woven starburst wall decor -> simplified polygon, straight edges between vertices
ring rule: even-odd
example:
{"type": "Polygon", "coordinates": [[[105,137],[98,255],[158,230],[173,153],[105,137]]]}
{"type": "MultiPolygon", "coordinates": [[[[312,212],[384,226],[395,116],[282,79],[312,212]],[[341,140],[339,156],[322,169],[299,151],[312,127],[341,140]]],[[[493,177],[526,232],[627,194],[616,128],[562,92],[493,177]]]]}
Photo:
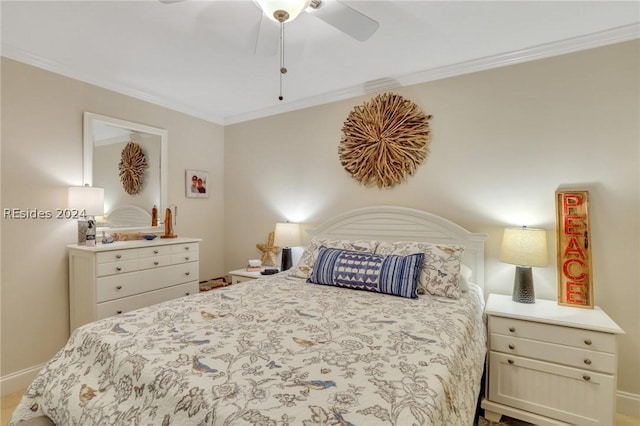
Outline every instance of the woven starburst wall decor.
{"type": "Polygon", "coordinates": [[[413,175],[417,168],[426,158],[429,152],[430,133],[429,122],[431,116],[424,113],[417,105],[397,94],[386,93],[375,97],[352,110],[343,125],[342,131],[343,135],[338,148],[339,157],[342,165],[352,177],[365,186],[375,184],[380,188],[393,186],[406,180],[407,176],[413,175]]]}
{"type": "Polygon", "coordinates": [[[143,182],[143,175],[148,166],[146,158],[142,149],[139,145],[133,142],[129,142],[122,151],[121,156],[121,160],[119,164],[119,174],[123,187],[128,194],[134,195],[140,192],[143,182]]]}

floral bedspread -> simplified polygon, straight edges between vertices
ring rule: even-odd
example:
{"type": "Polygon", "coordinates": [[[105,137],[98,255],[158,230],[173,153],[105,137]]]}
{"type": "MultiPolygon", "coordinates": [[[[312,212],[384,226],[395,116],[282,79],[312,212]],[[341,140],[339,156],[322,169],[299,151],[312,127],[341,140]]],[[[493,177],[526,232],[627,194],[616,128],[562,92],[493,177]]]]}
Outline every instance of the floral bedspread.
{"type": "Polygon", "coordinates": [[[8,423],[44,415],[58,425],[344,425],[472,425],[485,354],[485,327],[482,318],[483,302],[479,288],[474,286],[458,300],[424,296],[416,300],[368,292],[316,285],[281,274],[264,279],[250,281],[168,302],[83,326],[74,332],[65,347],[41,370],[8,423]]]}

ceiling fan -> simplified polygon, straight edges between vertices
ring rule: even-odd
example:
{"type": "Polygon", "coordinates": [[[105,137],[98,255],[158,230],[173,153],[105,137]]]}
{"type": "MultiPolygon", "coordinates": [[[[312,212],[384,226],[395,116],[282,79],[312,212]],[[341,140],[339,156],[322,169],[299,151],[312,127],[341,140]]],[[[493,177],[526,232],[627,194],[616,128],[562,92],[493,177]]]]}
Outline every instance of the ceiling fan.
{"type": "MultiPolygon", "coordinates": [[[[259,56],[272,56],[280,49],[280,93],[279,100],[283,100],[282,91],[282,75],[286,74],[287,70],[284,64],[284,24],[292,21],[302,13],[307,12],[353,38],[360,41],[366,41],[376,32],[379,26],[378,22],[338,0],[253,0],[262,12],[259,30],[254,53],[259,56]]],[[[158,0],[162,3],[178,3],[186,0],[158,0]]]]}
{"type": "MultiPolygon", "coordinates": [[[[377,30],[380,23],[347,5],[339,0],[252,0],[262,11],[261,21],[255,48],[256,55],[263,56],[274,55],[277,51],[280,32],[278,23],[287,23],[292,21],[302,13],[307,13],[323,21],[358,41],[367,41],[377,30]]],[[[166,4],[182,2],[186,0],[158,0],[166,4]]]]}

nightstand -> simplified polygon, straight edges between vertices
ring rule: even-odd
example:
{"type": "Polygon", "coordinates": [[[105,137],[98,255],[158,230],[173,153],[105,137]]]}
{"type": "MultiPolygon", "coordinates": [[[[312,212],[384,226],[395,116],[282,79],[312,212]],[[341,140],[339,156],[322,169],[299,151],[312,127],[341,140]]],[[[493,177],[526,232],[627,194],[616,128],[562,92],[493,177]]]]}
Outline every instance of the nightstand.
{"type": "Polygon", "coordinates": [[[513,303],[511,296],[491,294],[485,307],[488,323],[488,358],[486,394],[481,404],[487,419],[496,422],[504,415],[537,424],[614,425],[617,369],[617,348],[616,335],[625,333],[601,308],[588,309],[560,306],[557,302],[537,299],[534,304],[513,303]]]}
{"type": "Polygon", "coordinates": [[[250,272],[245,269],[237,269],[239,270],[230,271],[229,274],[231,278],[231,284],[235,284],[240,283],[246,281],[254,280],[263,277],[259,272],[250,272]]]}

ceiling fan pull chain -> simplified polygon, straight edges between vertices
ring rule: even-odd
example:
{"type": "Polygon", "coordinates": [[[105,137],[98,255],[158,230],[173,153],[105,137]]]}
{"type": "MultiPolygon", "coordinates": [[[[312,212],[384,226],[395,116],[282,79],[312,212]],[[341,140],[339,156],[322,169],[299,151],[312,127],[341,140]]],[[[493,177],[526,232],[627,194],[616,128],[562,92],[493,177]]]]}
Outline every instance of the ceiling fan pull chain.
{"type": "Polygon", "coordinates": [[[280,80],[280,93],[278,98],[281,102],[283,100],[282,89],[282,84],[283,76],[287,71],[287,70],[284,64],[284,53],[285,55],[284,48],[285,42],[284,25],[284,21],[281,21],[280,24],[280,76],[279,74],[280,80]]]}

